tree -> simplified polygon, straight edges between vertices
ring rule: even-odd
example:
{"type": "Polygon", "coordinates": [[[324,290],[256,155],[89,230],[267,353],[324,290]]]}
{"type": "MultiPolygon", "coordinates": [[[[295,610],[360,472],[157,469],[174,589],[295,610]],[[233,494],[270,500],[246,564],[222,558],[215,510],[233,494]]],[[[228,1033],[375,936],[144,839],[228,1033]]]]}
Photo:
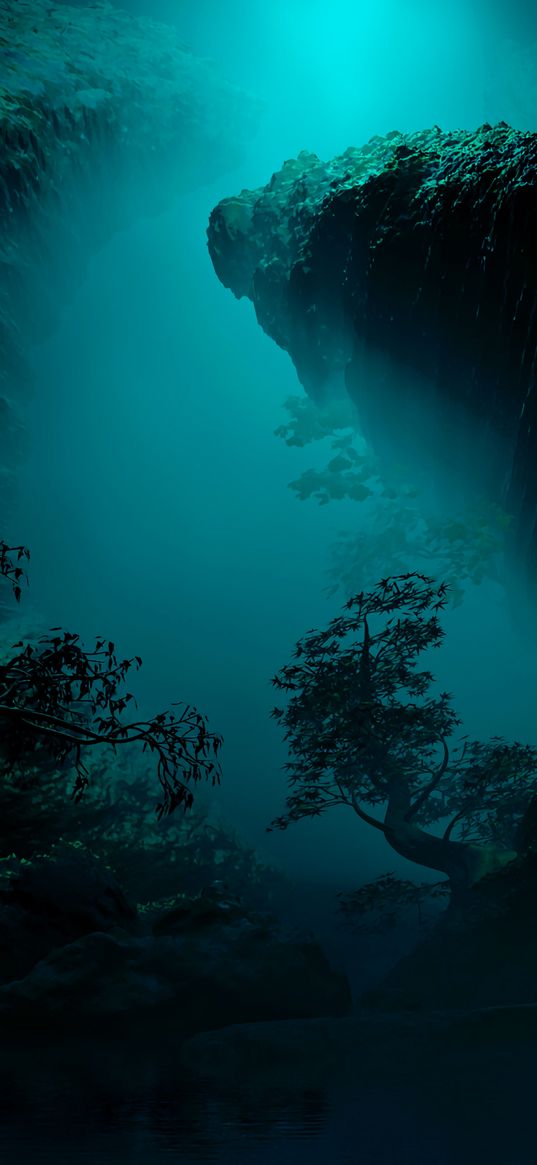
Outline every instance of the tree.
{"type": "Polygon", "coordinates": [[[351,531],[341,531],[332,548],[331,584],[326,588],[328,596],[342,590],[347,595],[369,586],[381,571],[397,575],[424,559],[435,564],[435,573],[448,584],[450,603],[456,607],[462,603],[466,581],[478,586],[486,578],[502,581],[502,560],[511,519],[497,504],[477,496],[460,513],[442,514],[431,505],[428,485],[399,465],[381,464],[361,434],[358,415],[350,399],[333,400],[321,409],[307,398],[291,397],[284,402],[291,419],[274,431],[290,446],[303,447],[314,442],[329,441],[332,455],[323,469],[307,469],[289,486],[300,500],[316,499],[321,506],[340,499],[361,502],[360,517],[351,531]]]}
{"type": "Polygon", "coordinates": [[[228,823],[215,815],[205,798],[199,796],[189,813],[176,813],[157,819],[154,810],[152,762],[134,745],[115,752],[110,745],[91,752],[85,761],[90,779],[84,797],[77,802],[65,795],[69,776],[57,769],[52,761],[25,765],[24,772],[5,772],[0,783],[0,868],[10,868],[12,860],[25,861],[45,857],[55,858],[74,851],[89,853],[112,871],[130,902],[140,905],[195,895],[216,879],[224,881],[230,893],[240,897],[246,908],[270,907],[278,893],[282,899],[286,892],[283,873],[267,866],[228,823]]]}
{"type": "MultiPolygon", "coordinates": [[[[131,668],[139,669],[143,663],[139,656],[121,660],[112,641],[97,636],[94,648],[84,648],[78,635],[55,627],[50,629],[54,634],[41,636],[36,643],[17,642],[0,664],[0,763],[6,773],[42,762],[61,766],[69,762],[75,767],[74,799],[79,801],[87,787],[90,775],[82,757],[87,748],[105,744],[114,747],[135,743],[154,755],[162,794],[156,810],[159,818],[171,813],[179,806],[190,809],[194,799],[191,785],[205,778],[216,784],[220,781],[219,752],[223,737],[208,731],[207,717],[190,705],[175,703],[171,708],[182,708],[180,712],[166,710],[148,720],[142,719],[126,722],[121,718],[129,704],[137,706],[134,695],[124,689],[124,681],[131,668]]],[[[17,603],[21,596],[21,583],[26,576],[20,561],[30,558],[26,547],[10,547],[3,539],[0,543],[0,575],[10,582],[17,603]]]]}
{"type": "MultiPolygon", "coordinates": [[[[416,669],[420,654],[441,645],[444,635],[438,618],[447,601],[447,587],[418,572],[382,579],[370,593],[361,592],[345,603],[345,613],[332,620],[324,631],[310,630],[296,645],[293,664],[284,666],[272,681],[277,689],[290,695],[286,708],[274,708],[272,715],[283,726],[292,758],[286,766],[290,786],[285,813],[274,820],[270,828],[286,829],[291,823],[321,814],[336,806],[347,806],[363,822],[382,834],[389,846],[405,859],[445,875],[449,891],[457,897],[486,875],[517,859],[516,831],[537,784],[537,748],[496,737],[485,743],[460,738],[453,744],[451,739],[461,722],[453,710],[449,692],[434,693],[432,672],[416,669]]],[[[362,890],[362,907],[373,905],[371,884],[362,890]]]]}

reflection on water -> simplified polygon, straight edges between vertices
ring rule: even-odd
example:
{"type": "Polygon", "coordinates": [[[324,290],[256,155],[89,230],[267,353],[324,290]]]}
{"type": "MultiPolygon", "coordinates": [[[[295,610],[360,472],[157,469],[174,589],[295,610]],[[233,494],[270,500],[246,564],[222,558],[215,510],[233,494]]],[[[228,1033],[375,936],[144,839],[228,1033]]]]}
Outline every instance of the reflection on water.
{"type": "MultiPolygon", "coordinates": [[[[265,1162],[271,1160],[276,1148],[281,1161],[301,1160],[300,1143],[311,1143],[323,1130],[327,1101],[323,1096],[305,1093],[294,1097],[276,1093],[245,1097],[229,1094],[221,1098],[203,1089],[192,1089],[184,1084],[154,1096],[151,1092],[131,1095],[123,1101],[99,1098],[84,1106],[69,1106],[68,1116],[59,1096],[51,1103],[42,1096],[30,1121],[2,1113],[3,1132],[0,1141],[1,1161],[15,1165],[71,1165],[75,1162],[94,1162],[99,1164],[176,1162],[186,1165],[202,1162],[218,1162],[227,1165],[237,1162],[265,1162]]],[[[304,1160],[318,1159],[305,1149],[304,1160]]]]}
{"type": "Polygon", "coordinates": [[[385,1078],[369,1080],[366,1063],[359,1081],[319,1088],[248,1082],[228,1087],[189,1081],[174,1068],[174,1057],[140,1053],[135,1059],[130,1048],[87,1046],[75,1050],[55,1049],[42,1045],[4,1050],[0,1075],[0,1159],[3,1165],[142,1165],[217,1163],[221,1165],[328,1165],[473,1165],[480,1159],[490,1165],[536,1165],[537,1155],[533,1125],[532,1069],[506,1057],[490,1072],[482,1072],[477,1063],[438,1064],[438,1072],[398,1077],[393,1064],[387,1064],[385,1078]]]}

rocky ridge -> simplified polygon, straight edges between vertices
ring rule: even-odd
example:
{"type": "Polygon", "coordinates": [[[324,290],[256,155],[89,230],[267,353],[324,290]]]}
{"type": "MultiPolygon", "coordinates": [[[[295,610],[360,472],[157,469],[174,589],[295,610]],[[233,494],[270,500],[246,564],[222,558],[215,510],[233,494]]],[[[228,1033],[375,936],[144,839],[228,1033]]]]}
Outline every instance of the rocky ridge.
{"type": "Polygon", "coordinates": [[[285,163],[264,188],[244,191],[219,203],[212,212],[208,232],[210,253],[217,276],[238,297],[249,296],[261,326],[291,357],[306,391],[320,403],[342,383],[358,407],[365,432],[376,449],[419,454],[433,475],[443,473],[448,482],[464,474],[515,517],[514,544],[530,571],[537,568],[537,460],[535,456],[537,332],[537,233],[533,230],[537,195],[537,135],[499,125],[443,133],[438,127],[409,134],[393,131],[326,162],[305,151],[285,163]]]}
{"type": "Polygon", "coordinates": [[[3,419],[0,452],[0,501],[5,513],[14,484],[14,473],[24,449],[25,403],[33,381],[27,359],[28,348],[55,327],[61,308],[83,278],[86,260],[114,233],[142,215],[159,213],[181,193],[207,181],[238,163],[259,119],[260,103],[222,78],[210,62],[195,57],[171,27],[132,16],[104,2],[77,8],[36,0],[0,0],[0,413],[3,419]]]}

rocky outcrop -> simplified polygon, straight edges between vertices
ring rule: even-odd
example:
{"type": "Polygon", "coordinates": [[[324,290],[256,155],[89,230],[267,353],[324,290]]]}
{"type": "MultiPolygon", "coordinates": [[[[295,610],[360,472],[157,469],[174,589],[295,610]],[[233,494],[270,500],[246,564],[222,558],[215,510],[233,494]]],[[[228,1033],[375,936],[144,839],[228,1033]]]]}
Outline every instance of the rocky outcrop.
{"type": "Polygon", "coordinates": [[[537,851],[532,850],[497,873],[485,877],[455,904],[451,904],[432,931],[411,953],[397,963],[378,987],[361,996],[362,1005],[382,1010],[424,1012],[441,1009],[523,1006],[535,1006],[537,975],[537,935],[535,929],[535,908],[537,884],[537,851]]]}
{"type": "Polygon", "coordinates": [[[261,327],[291,356],[305,390],[319,402],[343,379],[361,415],[365,432],[379,453],[417,456],[430,473],[449,481],[462,476],[515,514],[514,543],[530,569],[537,570],[537,395],[535,381],[537,357],[537,236],[533,223],[537,201],[537,135],[515,131],[502,123],[472,131],[443,132],[436,128],[408,135],[394,132],[347,151],[327,164],[308,152],[286,162],[266,187],[223,200],[213,211],[209,225],[209,250],[218,278],[237,295],[251,298],[261,327]]]}
{"type": "Polygon", "coordinates": [[[339,1019],[324,1018],[243,1024],[197,1034],[183,1042],[180,1053],[185,1069],[194,1076],[224,1082],[228,1085],[322,1087],[331,1084],[345,1087],[356,1081],[368,1089],[376,1082],[385,1094],[387,1087],[403,1087],[411,1081],[422,1097],[429,1088],[438,1089],[439,1074],[445,1081],[464,1080],[476,1096],[480,1080],[486,1096],[492,1076],[504,1069],[507,1079],[515,1063],[522,1079],[524,1063],[530,1071],[537,1026],[536,1004],[444,1012],[434,1011],[425,1016],[363,1013],[339,1019]]]}
{"type": "Polygon", "coordinates": [[[22,978],[42,959],[53,951],[95,931],[105,932],[130,926],[136,918],[136,911],[129,903],[113,874],[101,863],[82,850],[72,847],[59,856],[39,858],[31,862],[8,858],[0,862],[0,984],[22,978]]]}
{"type": "Polygon", "coordinates": [[[235,925],[216,925],[175,936],[150,936],[119,931],[92,933],[52,951],[25,976],[0,987],[0,1015],[3,1027],[24,1023],[36,1028],[61,1027],[80,1030],[110,1029],[110,1025],[157,1024],[179,1036],[241,1022],[346,1014],[352,1009],[347,979],[333,971],[315,942],[292,942],[243,920],[235,925]]]}
{"type": "Polygon", "coordinates": [[[333,970],[319,945],[309,936],[286,932],[266,918],[249,914],[237,903],[211,890],[149,914],[132,908],[109,869],[76,845],[63,852],[26,862],[5,858],[0,883],[0,1021],[3,1028],[25,1024],[33,1029],[59,1027],[72,1031],[104,1030],[115,1024],[128,1029],[132,1022],[171,1029],[177,1036],[234,1023],[349,1014],[352,996],[345,976],[333,970]]]}
{"type": "Polygon", "coordinates": [[[179,194],[238,164],[258,119],[259,103],[220,77],[210,62],[194,57],[173,28],[135,17],[101,2],[77,9],[40,0],[0,0],[0,417],[0,503],[5,513],[16,467],[24,447],[24,407],[32,381],[26,358],[27,347],[53,328],[62,305],[83,278],[86,260],[110,235],[142,214],[159,213],[179,194]]]}

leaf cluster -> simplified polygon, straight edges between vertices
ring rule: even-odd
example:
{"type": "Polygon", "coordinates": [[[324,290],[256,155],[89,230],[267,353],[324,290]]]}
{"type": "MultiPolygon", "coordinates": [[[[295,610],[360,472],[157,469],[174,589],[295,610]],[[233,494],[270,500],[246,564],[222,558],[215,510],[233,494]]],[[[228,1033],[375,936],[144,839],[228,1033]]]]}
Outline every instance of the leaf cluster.
{"type": "Polygon", "coordinates": [[[289,415],[289,420],[274,430],[275,435],[280,436],[288,446],[302,447],[319,440],[333,436],[335,431],[340,430],[355,429],[357,424],[357,412],[349,398],[342,398],[328,402],[323,409],[317,408],[307,396],[289,396],[284,403],[284,407],[289,415]]]}
{"type": "Polygon", "coordinates": [[[274,686],[288,697],[284,707],[275,707],[272,714],[284,730],[291,758],[286,765],[290,788],[285,813],[271,824],[284,830],[292,822],[319,814],[336,805],[347,805],[370,824],[384,831],[383,820],[371,817],[365,807],[384,806],[398,794],[401,819],[425,827],[441,824],[444,839],[513,849],[515,832],[530,800],[537,792],[537,747],[493,736],[488,742],[470,741],[466,735],[450,740],[461,722],[453,710],[449,693],[435,691],[433,673],[417,666],[421,653],[440,646],[444,636],[438,617],[447,600],[447,585],[437,586],[430,577],[415,573],[381,580],[370,593],[360,592],[345,604],[345,614],[330,621],[324,631],[310,631],[296,644],[293,663],[284,666],[273,679],[274,686]]]}
{"type": "Polygon", "coordinates": [[[505,537],[511,521],[501,508],[483,499],[478,499],[460,514],[449,517],[423,512],[419,504],[409,505],[402,498],[389,504],[372,498],[367,528],[351,532],[341,532],[332,548],[332,565],[328,572],[333,581],[325,590],[329,596],[341,591],[350,594],[384,569],[392,573],[406,569],[409,564],[426,560],[429,566],[434,563],[436,572],[449,585],[450,601],[454,608],[463,602],[465,581],[478,586],[488,577],[501,581],[501,563],[505,545],[505,537]]]}
{"type": "MultiPolygon", "coordinates": [[[[88,747],[106,743],[114,747],[136,743],[154,756],[162,795],[156,811],[159,817],[169,814],[179,806],[188,809],[193,805],[192,784],[207,778],[214,785],[219,783],[221,774],[218,756],[223,742],[221,736],[209,731],[207,717],[190,705],[178,702],[150,719],[141,718],[126,722],[123,717],[128,706],[138,707],[133,693],[126,690],[125,679],[133,667],[137,671],[142,665],[141,657],[122,658],[117,654],[114,642],[98,635],[92,648],[85,647],[77,634],[55,627],[35,642],[19,642],[12,645],[12,653],[0,663],[0,759],[5,770],[27,765],[37,751],[46,753],[56,767],[70,762],[76,769],[73,797],[80,800],[88,785],[88,770],[83,757],[88,747]]],[[[12,548],[3,543],[0,573],[20,590],[20,567],[14,564],[12,554],[28,556],[24,548],[12,548]]]]}
{"type": "Polygon", "coordinates": [[[361,520],[352,531],[342,531],[331,549],[333,563],[328,572],[332,581],[326,589],[328,596],[342,590],[346,596],[368,585],[382,573],[395,574],[414,568],[423,558],[448,585],[451,605],[458,606],[462,601],[466,581],[479,586],[486,577],[502,581],[502,563],[506,534],[513,519],[498,506],[479,496],[459,513],[447,516],[432,508],[424,484],[412,479],[402,466],[382,464],[361,434],[357,412],[350,400],[337,400],[320,409],[310,398],[290,397],[284,402],[291,420],[274,431],[290,445],[300,446],[328,439],[332,455],[322,469],[309,468],[288,485],[302,502],[314,497],[320,505],[345,499],[362,503],[361,520]]]}
{"type": "Polygon", "coordinates": [[[380,581],[370,593],[361,592],[345,603],[346,614],[331,620],[324,631],[309,631],[296,645],[293,664],[284,666],[272,681],[275,687],[289,696],[286,708],[274,708],[272,715],[284,728],[292,759],[286,766],[292,791],[287,801],[287,814],[272,823],[280,828],[305,816],[314,816],[339,803],[357,808],[358,802],[373,805],[385,802],[394,780],[404,778],[411,789],[418,791],[432,779],[438,767],[438,750],[460,722],[451,708],[449,693],[431,694],[432,672],[416,668],[420,653],[440,645],[444,636],[437,614],[445,606],[447,590],[442,583],[438,588],[428,576],[411,573],[380,581]]]}
{"type": "Polygon", "coordinates": [[[283,874],[261,862],[253,849],[247,846],[225,820],[215,819],[207,804],[197,802],[188,814],[174,814],[158,819],[154,810],[155,799],[151,765],[134,745],[117,752],[106,746],[88,758],[89,786],[83,801],[72,800],[69,775],[37,753],[28,768],[6,774],[0,783],[0,859],[14,854],[19,862],[39,856],[61,854],[66,847],[79,846],[97,858],[113,872],[129,900],[139,905],[195,895],[218,878],[224,882],[231,892],[253,907],[270,906],[275,894],[282,893],[283,874]]]}
{"type": "Polygon", "coordinates": [[[23,545],[11,547],[2,539],[0,539],[0,577],[3,577],[11,583],[13,594],[17,602],[20,602],[22,592],[21,587],[22,580],[25,580],[28,586],[28,578],[25,569],[21,564],[21,560],[30,560],[30,551],[23,545]]]}
{"type": "Polygon", "coordinates": [[[345,925],[355,932],[374,934],[395,928],[401,920],[404,909],[413,908],[417,911],[419,923],[423,923],[423,907],[432,900],[447,900],[449,896],[449,885],[447,881],[415,883],[405,879],[398,878],[393,872],[388,872],[350,892],[339,892],[337,896],[339,900],[339,910],[345,925]]]}

